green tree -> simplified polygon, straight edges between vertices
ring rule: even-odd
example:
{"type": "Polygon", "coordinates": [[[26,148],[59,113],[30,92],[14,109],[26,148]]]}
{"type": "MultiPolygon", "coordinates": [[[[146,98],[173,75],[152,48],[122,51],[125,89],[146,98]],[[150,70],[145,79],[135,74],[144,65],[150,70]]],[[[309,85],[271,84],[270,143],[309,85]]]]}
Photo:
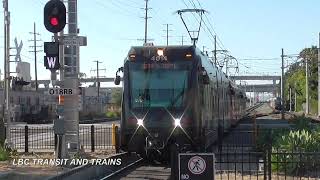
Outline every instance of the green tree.
{"type": "Polygon", "coordinates": [[[310,112],[313,114],[317,113],[317,102],[318,94],[317,96],[318,78],[318,69],[317,65],[318,59],[318,51],[316,46],[312,46],[311,48],[305,48],[299,53],[299,57],[301,60],[289,66],[288,70],[285,74],[284,79],[285,77],[285,84],[284,88],[286,104],[289,104],[289,99],[287,99],[290,87],[293,89],[292,98],[294,98],[294,91],[298,92],[297,93],[297,110],[300,111],[302,110],[302,104],[306,102],[305,98],[306,94],[306,80],[305,75],[306,73],[305,62],[308,61],[309,73],[309,77],[308,81],[309,85],[310,107],[310,112]]]}
{"type": "Polygon", "coordinates": [[[122,97],[122,93],[121,90],[114,90],[112,93],[112,100],[111,101],[119,107],[121,106],[122,97]]]}

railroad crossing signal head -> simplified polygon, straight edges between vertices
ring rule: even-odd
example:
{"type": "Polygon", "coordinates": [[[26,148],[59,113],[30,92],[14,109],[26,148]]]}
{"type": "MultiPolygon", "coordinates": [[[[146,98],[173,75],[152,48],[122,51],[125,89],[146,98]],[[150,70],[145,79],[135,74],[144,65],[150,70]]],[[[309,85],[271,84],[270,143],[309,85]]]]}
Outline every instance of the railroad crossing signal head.
{"type": "Polygon", "coordinates": [[[59,0],[51,0],[45,5],[44,10],[44,22],[45,28],[49,31],[53,33],[57,33],[63,30],[66,24],[66,8],[63,2],[59,0]]]}

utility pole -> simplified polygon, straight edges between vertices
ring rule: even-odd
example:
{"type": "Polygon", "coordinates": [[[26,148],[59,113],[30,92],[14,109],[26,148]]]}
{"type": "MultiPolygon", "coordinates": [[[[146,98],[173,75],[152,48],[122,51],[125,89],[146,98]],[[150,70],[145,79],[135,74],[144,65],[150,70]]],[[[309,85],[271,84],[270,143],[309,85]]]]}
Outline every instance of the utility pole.
{"type": "Polygon", "coordinates": [[[230,60],[226,59],[226,76],[228,76],[228,61],[230,60]]]}
{"type": "Polygon", "coordinates": [[[104,71],[107,69],[99,69],[99,63],[103,63],[102,62],[95,60],[97,61],[92,61],[95,62],[96,62],[96,70],[92,70],[92,71],[96,71],[97,74],[96,75],[97,91],[97,97],[99,97],[100,93],[100,89],[99,74],[99,70],[104,70],[104,71]]]}
{"type": "Polygon", "coordinates": [[[4,69],[5,73],[4,77],[5,81],[5,88],[4,92],[5,102],[5,111],[4,116],[6,120],[7,124],[6,135],[6,140],[9,146],[11,145],[10,130],[11,126],[10,111],[10,92],[9,94],[10,88],[10,13],[8,10],[8,0],[3,0],[4,16],[4,69]]]}
{"type": "Polygon", "coordinates": [[[165,31],[166,31],[166,43],[168,47],[169,41],[169,31],[173,31],[171,30],[169,30],[169,25],[173,25],[171,24],[162,24],[166,26],[166,30],[162,30],[165,31]]]}
{"type": "Polygon", "coordinates": [[[106,69],[99,69],[99,63],[103,63],[102,62],[95,60],[97,61],[94,61],[92,62],[96,62],[96,70],[92,70],[97,72],[96,76],[97,92],[98,103],[99,101],[98,106],[99,112],[101,112],[101,102],[103,102],[99,99],[100,95],[100,89],[99,74],[99,70],[103,70],[106,71],[106,69]]]}
{"type": "Polygon", "coordinates": [[[281,78],[281,119],[284,120],[284,51],[282,47],[282,56],[281,54],[282,62],[282,68],[281,66],[282,71],[281,78]]]}
{"type": "Polygon", "coordinates": [[[181,44],[183,47],[184,43],[184,37],[186,37],[182,35],[181,38],[182,38],[181,40],[181,44]]]}
{"type": "Polygon", "coordinates": [[[308,65],[308,58],[305,59],[306,77],[306,114],[309,114],[309,90],[308,86],[309,82],[308,81],[309,72],[308,68],[309,70],[308,65]]]}
{"type": "Polygon", "coordinates": [[[320,32],[319,35],[319,39],[318,54],[318,118],[320,118],[320,86],[319,88],[320,84],[320,32]]]}
{"type": "Polygon", "coordinates": [[[251,93],[252,89],[251,87],[250,89],[250,94],[249,98],[250,104],[250,108],[252,105],[252,91],[251,93]]]}
{"type": "Polygon", "coordinates": [[[295,98],[294,96],[295,100],[295,107],[294,111],[297,112],[297,89],[296,91],[297,87],[296,89],[296,84],[295,82],[295,87],[294,92],[295,90],[295,96],[294,94],[295,98]]]}
{"type": "Polygon", "coordinates": [[[214,37],[214,62],[216,66],[217,64],[217,56],[216,55],[217,51],[216,46],[217,45],[216,40],[216,34],[214,37]]]}
{"type": "Polygon", "coordinates": [[[41,52],[41,50],[37,50],[37,47],[43,47],[41,46],[37,46],[37,41],[41,41],[39,40],[37,40],[37,35],[41,35],[38,33],[36,33],[36,25],[34,21],[34,31],[29,33],[32,34],[33,34],[33,39],[28,41],[33,41],[34,43],[34,45],[32,46],[28,46],[32,48],[33,46],[34,50],[32,51],[28,51],[30,52],[34,52],[34,57],[35,63],[34,61],[35,65],[34,63],[35,67],[35,77],[36,89],[37,92],[38,88],[37,73],[37,52],[41,52]]]}
{"type": "Polygon", "coordinates": [[[290,102],[289,106],[289,110],[291,113],[292,109],[292,89],[289,85],[289,104],[290,102]]]}
{"type": "Polygon", "coordinates": [[[258,103],[257,102],[257,93],[255,89],[254,88],[255,93],[254,91],[254,104],[258,103]]]}
{"type": "Polygon", "coordinates": [[[148,10],[152,8],[148,8],[148,1],[150,0],[145,0],[146,4],[145,2],[145,8],[143,8],[145,11],[145,18],[144,16],[145,22],[145,34],[144,43],[147,43],[147,33],[148,23],[148,19],[152,17],[148,17],[148,10]]]}

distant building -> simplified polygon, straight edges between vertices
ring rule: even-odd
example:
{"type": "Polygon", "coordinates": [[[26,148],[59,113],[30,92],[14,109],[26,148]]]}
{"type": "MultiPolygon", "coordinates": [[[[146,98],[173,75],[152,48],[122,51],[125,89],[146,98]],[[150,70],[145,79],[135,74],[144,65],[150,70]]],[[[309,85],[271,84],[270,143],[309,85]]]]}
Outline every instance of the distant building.
{"type": "MultiPolygon", "coordinates": [[[[27,90],[19,91],[21,90],[15,91],[10,91],[10,96],[9,100],[11,105],[10,110],[10,114],[11,112],[13,119],[11,120],[16,121],[24,121],[28,122],[33,121],[37,121],[41,122],[50,120],[50,117],[52,117],[52,113],[53,107],[48,102],[52,101],[48,95],[44,95],[44,94],[43,90],[39,89],[39,91],[27,90]]],[[[0,112],[1,110],[0,116],[3,117],[5,105],[4,98],[4,90],[0,88],[0,112]]]]}

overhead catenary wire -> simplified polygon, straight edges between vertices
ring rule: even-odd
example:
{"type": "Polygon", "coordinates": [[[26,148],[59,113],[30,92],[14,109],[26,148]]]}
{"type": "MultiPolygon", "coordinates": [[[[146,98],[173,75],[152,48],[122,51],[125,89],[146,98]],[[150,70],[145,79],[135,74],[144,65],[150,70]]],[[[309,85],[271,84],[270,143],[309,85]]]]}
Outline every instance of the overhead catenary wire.
{"type": "Polygon", "coordinates": [[[114,3],[109,3],[108,5],[112,5],[112,6],[117,8],[113,8],[109,6],[107,6],[107,4],[103,3],[106,1],[96,0],[92,1],[101,7],[106,9],[114,11],[120,14],[121,15],[132,17],[134,15],[138,17],[141,16],[135,12],[130,11],[132,10],[125,9],[121,6],[118,5],[113,2],[114,3]]]}
{"type": "MultiPolygon", "coordinates": [[[[219,43],[221,43],[222,49],[226,49],[224,45],[219,37],[219,35],[218,37],[214,27],[211,23],[207,15],[205,13],[204,15],[206,19],[209,24],[209,25],[216,36],[219,43]]],[[[203,9],[203,7],[202,7],[200,2],[198,1],[200,0],[197,0],[198,3],[200,8],[203,9]]],[[[196,6],[193,1],[189,0],[193,5],[196,9],[196,6]]],[[[210,32],[210,28],[208,28],[205,21],[204,22],[205,26],[207,27],[210,32]]],[[[212,36],[212,33],[211,34],[212,36]]]]}
{"type": "MultiPolygon", "coordinates": [[[[206,28],[207,29],[203,28],[203,30],[207,33],[209,33],[213,39],[209,38],[214,44],[214,36],[216,36],[218,41],[217,42],[217,46],[218,44],[219,48],[224,49],[226,49],[219,37],[215,31],[213,32],[215,33],[212,33],[210,28],[208,26],[204,20],[203,23],[203,24],[206,28]]],[[[193,8],[197,8],[193,2],[191,1],[189,0],[189,2],[191,2],[191,3],[193,7],[193,8]]],[[[183,2],[187,7],[188,8],[190,7],[186,4],[184,0],[182,0],[183,2]]],[[[197,21],[198,23],[199,21],[194,14],[193,15],[197,21]]],[[[206,17],[206,15],[204,12],[204,16],[206,17]]],[[[202,8],[201,6],[200,8],[202,8]]]]}
{"type": "MultiPolygon", "coordinates": [[[[222,42],[215,31],[213,26],[210,22],[209,18],[207,17],[206,13],[203,13],[208,22],[211,27],[210,29],[204,19],[203,21],[202,14],[197,14],[200,16],[201,20],[200,22],[199,21],[193,13],[193,15],[197,22],[200,23],[203,22],[202,24],[207,28],[202,28],[203,30],[209,34],[209,39],[214,43],[220,48],[223,50],[227,50],[226,49],[222,42]],[[211,29],[214,31],[212,33],[211,29]],[[211,35],[211,39],[210,37],[211,35]]],[[[226,73],[227,73],[229,68],[235,68],[233,67],[228,67],[228,64],[229,63],[225,62],[226,58],[223,62],[223,67],[224,65],[226,63],[226,73]]],[[[192,0],[189,0],[194,9],[198,9],[197,8],[195,4],[192,0]]],[[[187,8],[189,8],[189,7],[184,0],[181,1],[186,5],[187,8]]],[[[198,2],[198,3],[201,9],[203,9],[199,1],[198,2]]],[[[238,65],[236,68],[237,73],[238,72],[239,64],[238,65]]],[[[237,58],[232,57],[237,61],[238,62],[237,58]]],[[[230,53],[230,51],[227,52],[230,53]]],[[[227,61],[229,61],[228,59],[227,61]]]]}
{"type": "Polygon", "coordinates": [[[282,58],[237,58],[238,60],[251,61],[270,61],[279,60],[282,58]]]}
{"type": "Polygon", "coordinates": [[[119,0],[110,0],[111,3],[118,4],[120,6],[128,6],[128,7],[140,9],[141,6],[137,6],[137,2],[135,2],[127,0],[123,1],[119,0]]]}

